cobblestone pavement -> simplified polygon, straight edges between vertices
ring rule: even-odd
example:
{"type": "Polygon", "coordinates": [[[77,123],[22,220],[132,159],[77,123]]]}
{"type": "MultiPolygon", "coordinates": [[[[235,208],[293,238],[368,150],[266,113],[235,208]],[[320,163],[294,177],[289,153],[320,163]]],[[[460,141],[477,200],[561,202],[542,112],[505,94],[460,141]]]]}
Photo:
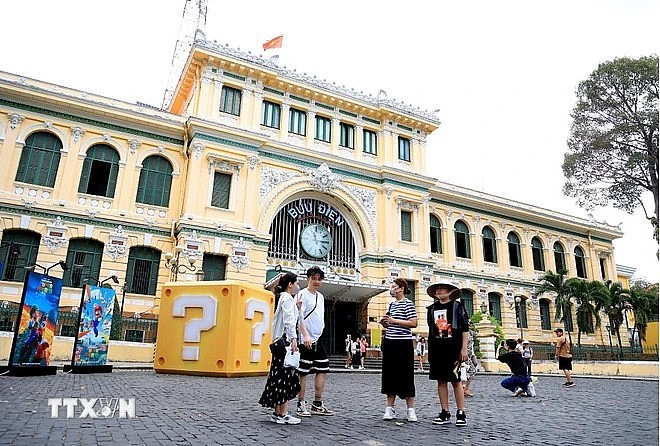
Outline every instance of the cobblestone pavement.
{"type": "MultiPolygon", "coordinates": [[[[149,371],[119,369],[107,374],[64,374],[36,377],[0,376],[0,444],[17,445],[55,444],[160,445],[279,445],[427,445],[530,445],[658,445],[658,380],[609,379],[577,377],[575,388],[562,388],[563,377],[543,376],[536,385],[538,398],[513,397],[498,385],[503,376],[482,373],[475,378],[475,397],[467,400],[468,426],[432,425],[431,420],[438,413],[437,386],[424,375],[416,375],[418,423],[383,421],[384,397],[380,393],[380,373],[330,373],[326,389],[325,402],[337,415],[306,418],[297,426],[276,425],[269,421],[269,410],[257,405],[266,377],[234,378],[217,378],[159,374],[149,371]],[[119,418],[118,413],[111,417],[80,418],[86,409],[79,401],[72,418],[66,418],[66,407],[59,408],[57,418],[53,418],[48,398],[134,398],[136,418],[119,418]]],[[[405,406],[404,401],[396,400],[400,418],[405,406]]],[[[308,395],[313,393],[308,379],[308,395]]],[[[452,422],[455,409],[452,401],[452,422]]]]}

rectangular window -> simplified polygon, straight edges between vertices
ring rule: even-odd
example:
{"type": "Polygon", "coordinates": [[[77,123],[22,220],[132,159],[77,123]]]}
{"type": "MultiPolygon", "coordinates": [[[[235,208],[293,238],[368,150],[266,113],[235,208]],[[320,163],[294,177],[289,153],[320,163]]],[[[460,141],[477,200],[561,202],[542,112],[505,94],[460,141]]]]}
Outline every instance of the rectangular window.
{"type": "Polygon", "coordinates": [[[363,152],[375,155],[377,154],[377,136],[375,132],[364,129],[363,132],[363,152]]]}
{"type": "Polygon", "coordinates": [[[289,128],[288,129],[289,133],[297,134],[302,136],[306,136],[306,121],[307,117],[306,112],[292,108],[290,110],[289,128]]]}
{"type": "Polygon", "coordinates": [[[339,146],[347,148],[354,149],[354,126],[346,123],[340,122],[340,135],[339,146]]]}
{"type": "Polygon", "coordinates": [[[232,175],[230,174],[219,172],[215,172],[212,193],[211,206],[224,209],[229,209],[229,202],[231,186],[232,175]]]}
{"type": "Polygon", "coordinates": [[[551,330],[551,324],[550,311],[549,304],[547,300],[541,300],[540,303],[541,328],[544,330],[551,330]]]}
{"type": "Polygon", "coordinates": [[[601,279],[604,281],[607,280],[606,269],[605,264],[605,260],[604,258],[600,258],[599,261],[601,275],[601,279]]]}
{"type": "Polygon", "coordinates": [[[412,240],[412,213],[408,211],[401,211],[401,240],[411,242],[412,240]]]}
{"type": "Polygon", "coordinates": [[[279,129],[280,127],[280,123],[281,107],[279,104],[267,101],[263,101],[262,106],[262,120],[261,124],[267,127],[279,129]]]}
{"type": "Polygon", "coordinates": [[[321,116],[315,116],[315,139],[329,143],[331,140],[331,119],[321,116]]]}
{"type": "Polygon", "coordinates": [[[226,86],[223,86],[222,89],[220,103],[220,111],[226,113],[233,115],[240,116],[241,98],[242,91],[241,90],[226,86]]]}
{"type": "Polygon", "coordinates": [[[401,160],[411,162],[410,149],[410,140],[406,138],[399,136],[398,139],[398,158],[401,160]]]}
{"type": "Polygon", "coordinates": [[[143,342],[144,338],[144,331],[142,330],[128,329],[125,332],[125,336],[124,340],[130,342],[143,342]]]}
{"type": "Polygon", "coordinates": [[[227,260],[227,256],[218,255],[205,253],[203,259],[202,269],[204,272],[204,276],[203,280],[208,281],[225,280],[226,268],[227,260]]]}
{"type": "Polygon", "coordinates": [[[151,261],[142,259],[136,259],[134,264],[135,264],[133,275],[133,281],[131,289],[131,292],[137,294],[155,294],[155,292],[151,292],[150,282],[152,263],[151,261]]]}

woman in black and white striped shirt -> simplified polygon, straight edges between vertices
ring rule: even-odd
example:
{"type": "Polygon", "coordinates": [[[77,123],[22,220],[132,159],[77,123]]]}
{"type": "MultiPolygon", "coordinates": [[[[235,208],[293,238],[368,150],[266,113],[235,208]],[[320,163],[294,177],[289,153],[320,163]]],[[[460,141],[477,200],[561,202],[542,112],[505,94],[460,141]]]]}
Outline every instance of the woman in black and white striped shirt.
{"type": "Polygon", "coordinates": [[[381,324],[386,328],[381,347],[382,355],[382,376],[381,393],[387,395],[387,404],[383,420],[392,420],[396,418],[394,407],[396,396],[406,401],[407,410],[406,419],[410,422],[416,422],[417,418],[414,407],[415,390],[414,377],[414,358],[413,335],[411,329],[417,327],[417,316],[415,307],[413,302],[403,295],[410,294],[407,282],[401,278],[397,278],[392,284],[389,294],[396,299],[390,305],[386,316],[381,320],[381,324]]]}

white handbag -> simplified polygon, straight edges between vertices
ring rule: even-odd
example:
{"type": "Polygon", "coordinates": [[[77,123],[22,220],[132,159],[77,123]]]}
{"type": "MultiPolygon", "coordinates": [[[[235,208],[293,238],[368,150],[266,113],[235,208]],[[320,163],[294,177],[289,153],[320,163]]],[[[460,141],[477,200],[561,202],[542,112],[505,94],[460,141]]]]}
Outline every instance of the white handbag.
{"type": "Polygon", "coordinates": [[[300,352],[298,351],[292,352],[291,347],[286,347],[286,352],[284,360],[284,368],[298,368],[300,361],[300,352]]]}

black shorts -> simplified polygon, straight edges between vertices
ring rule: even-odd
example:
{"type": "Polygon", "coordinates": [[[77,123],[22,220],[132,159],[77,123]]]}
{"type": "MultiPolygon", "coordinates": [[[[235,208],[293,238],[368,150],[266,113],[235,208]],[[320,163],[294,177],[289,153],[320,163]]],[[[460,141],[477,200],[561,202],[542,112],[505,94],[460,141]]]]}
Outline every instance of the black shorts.
{"type": "Polygon", "coordinates": [[[317,342],[313,344],[311,349],[306,348],[304,344],[298,344],[300,352],[300,362],[297,370],[299,374],[306,375],[312,373],[329,373],[329,359],[323,345],[317,342]]]}
{"type": "Polygon", "coordinates": [[[572,370],[572,357],[570,358],[564,357],[560,357],[558,358],[559,362],[559,369],[562,370],[572,370]]]}

